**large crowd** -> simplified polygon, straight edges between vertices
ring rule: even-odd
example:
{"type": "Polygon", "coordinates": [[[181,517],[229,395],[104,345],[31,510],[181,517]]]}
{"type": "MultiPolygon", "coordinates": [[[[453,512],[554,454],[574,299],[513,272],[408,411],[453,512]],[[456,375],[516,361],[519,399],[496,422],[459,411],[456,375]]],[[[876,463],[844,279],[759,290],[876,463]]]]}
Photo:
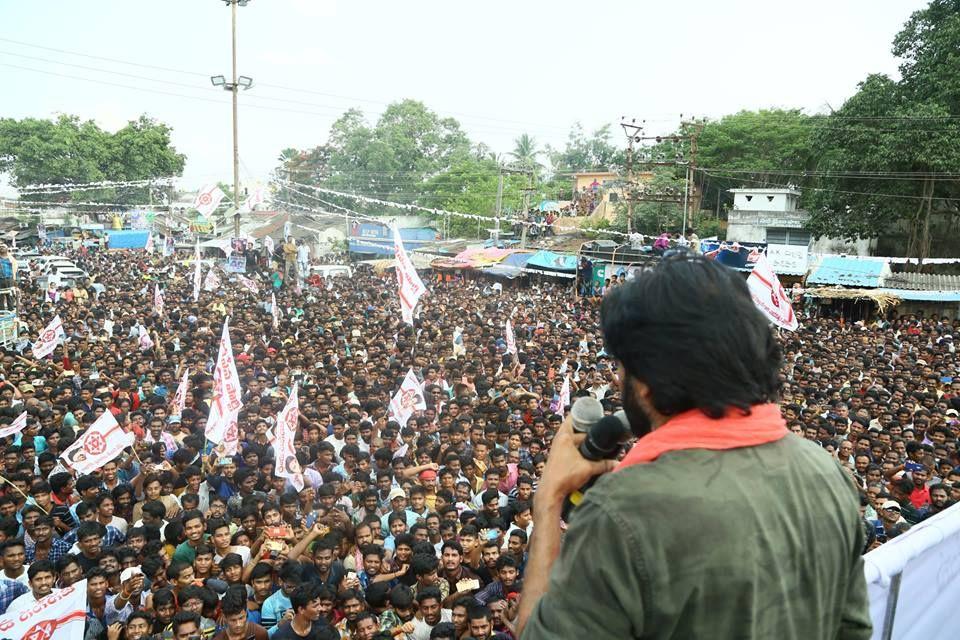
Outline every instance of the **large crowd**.
{"type": "MultiPolygon", "coordinates": [[[[93,280],[52,294],[39,290],[27,272],[20,281],[21,339],[3,354],[0,389],[0,428],[28,412],[23,433],[2,439],[3,489],[0,504],[0,613],[23,610],[52,592],[87,578],[87,639],[140,640],[147,638],[254,640],[399,638],[404,640],[513,638],[532,528],[532,501],[555,433],[564,418],[561,390],[568,379],[571,398],[593,395],[609,413],[621,408],[616,361],[606,354],[599,326],[599,297],[575,296],[569,284],[538,283],[494,288],[492,280],[430,279],[413,327],[401,322],[394,274],[357,270],[353,276],[278,284],[279,325],[272,326],[270,265],[251,275],[261,287],[255,294],[221,272],[222,287],[194,299],[189,253],[165,258],[140,251],[69,252],[93,280]],[[204,437],[221,328],[228,317],[242,389],[238,455],[222,457],[204,437]],[[92,474],[75,474],[59,455],[106,411],[137,438],[133,447],[92,474]],[[295,384],[299,391],[298,457],[305,485],[302,491],[275,473],[274,427],[295,384]],[[421,382],[426,407],[400,425],[389,413],[390,400],[411,368],[421,382]],[[68,339],[47,360],[32,359],[30,345],[57,313],[68,339]],[[184,371],[190,380],[183,412],[172,400],[184,371]],[[519,353],[508,353],[503,324],[510,318],[519,353]],[[157,283],[166,299],[162,315],[152,306],[157,283]]],[[[954,336],[960,341],[960,321],[910,316],[852,323],[829,317],[803,318],[799,332],[782,332],[782,413],[795,436],[816,442],[844,468],[860,492],[867,552],[960,500],[960,378],[954,336]]]]}

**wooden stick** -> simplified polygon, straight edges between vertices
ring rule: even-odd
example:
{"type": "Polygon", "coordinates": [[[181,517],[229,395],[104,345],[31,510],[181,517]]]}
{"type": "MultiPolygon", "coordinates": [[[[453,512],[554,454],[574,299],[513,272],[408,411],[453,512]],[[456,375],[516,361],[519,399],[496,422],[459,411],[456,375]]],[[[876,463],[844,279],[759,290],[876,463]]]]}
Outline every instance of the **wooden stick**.
{"type": "MultiPolygon", "coordinates": [[[[4,476],[0,474],[0,480],[8,484],[24,497],[25,501],[29,499],[29,497],[13,483],[4,476]]],[[[49,515],[49,512],[44,509],[38,504],[36,506],[43,511],[45,515],[49,515]]]]}

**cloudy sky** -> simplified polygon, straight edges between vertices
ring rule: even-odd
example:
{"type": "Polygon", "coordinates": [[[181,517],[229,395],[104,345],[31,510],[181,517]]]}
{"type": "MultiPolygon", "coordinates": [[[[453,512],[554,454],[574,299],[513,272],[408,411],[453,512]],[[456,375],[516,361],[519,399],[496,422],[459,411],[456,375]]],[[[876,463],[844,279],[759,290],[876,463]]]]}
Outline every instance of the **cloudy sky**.
{"type": "MultiPolygon", "coordinates": [[[[360,107],[372,120],[391,101],[414,97],[442,114],[457,117],[474,141],[482,140],[498,151],[508,151],[517,135],[527,132],[540,142],[561,145],[575,120],[591,129],[627,116],[646,119],[650,133],[671,131],[682,115],[715,117],[742,109],[799,107],[815,113],[841,105],[868,72],[896,73],[897,62],[890,53],[891,40],[911,12],[926,5],[922,0],[808,0],[802,3],[765,0],[690,0],[665,4],[625,0],[452,2],[432,0],[381,2],[325,0],[253,0],[239,11],[239,73],[252,77],[257,86],[242,95],[240,112],[242,180],[266,180],[282,147],[308,147],[324,142],[331,122],[348,107],[360,107]]],[[[144,112],[173,126],[175,146],[189,157],[182,184],[187,189],[211,180],[231,180],[230,94],[210,86],[209,75],[230,74],[230,11],[221,0],[0,0],[0,117],[48,117],[59,112],[74,113],[114,130],[144,112]]]]}

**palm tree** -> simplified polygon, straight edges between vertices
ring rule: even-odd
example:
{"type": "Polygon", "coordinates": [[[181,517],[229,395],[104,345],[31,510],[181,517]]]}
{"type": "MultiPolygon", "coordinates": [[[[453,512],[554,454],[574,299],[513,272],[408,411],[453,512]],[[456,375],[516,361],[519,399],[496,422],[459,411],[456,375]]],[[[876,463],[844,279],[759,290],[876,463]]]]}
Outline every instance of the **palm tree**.
{"type": "Polygon", "coordinates": [[[541,152],[537,147],[536,139],[525,133],[514,141],[514,149],[508,154],[512,157],[520,164],[526,167],[533,168],[539,168],[540,164],[537,159],[541,152]]]}

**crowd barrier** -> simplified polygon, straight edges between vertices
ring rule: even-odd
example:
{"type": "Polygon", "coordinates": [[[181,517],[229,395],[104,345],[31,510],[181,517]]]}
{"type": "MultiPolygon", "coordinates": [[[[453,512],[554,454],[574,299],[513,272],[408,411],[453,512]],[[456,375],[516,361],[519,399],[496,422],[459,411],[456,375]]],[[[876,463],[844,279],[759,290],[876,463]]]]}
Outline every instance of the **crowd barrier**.
{"type": "Polygon", "coordinates": [[[960,505],[954,505],[865,555],[864,566],[873,625],[873,640],[953,640],[960,636],[955,624],[955,617],[960,601],[960,505]]]}

